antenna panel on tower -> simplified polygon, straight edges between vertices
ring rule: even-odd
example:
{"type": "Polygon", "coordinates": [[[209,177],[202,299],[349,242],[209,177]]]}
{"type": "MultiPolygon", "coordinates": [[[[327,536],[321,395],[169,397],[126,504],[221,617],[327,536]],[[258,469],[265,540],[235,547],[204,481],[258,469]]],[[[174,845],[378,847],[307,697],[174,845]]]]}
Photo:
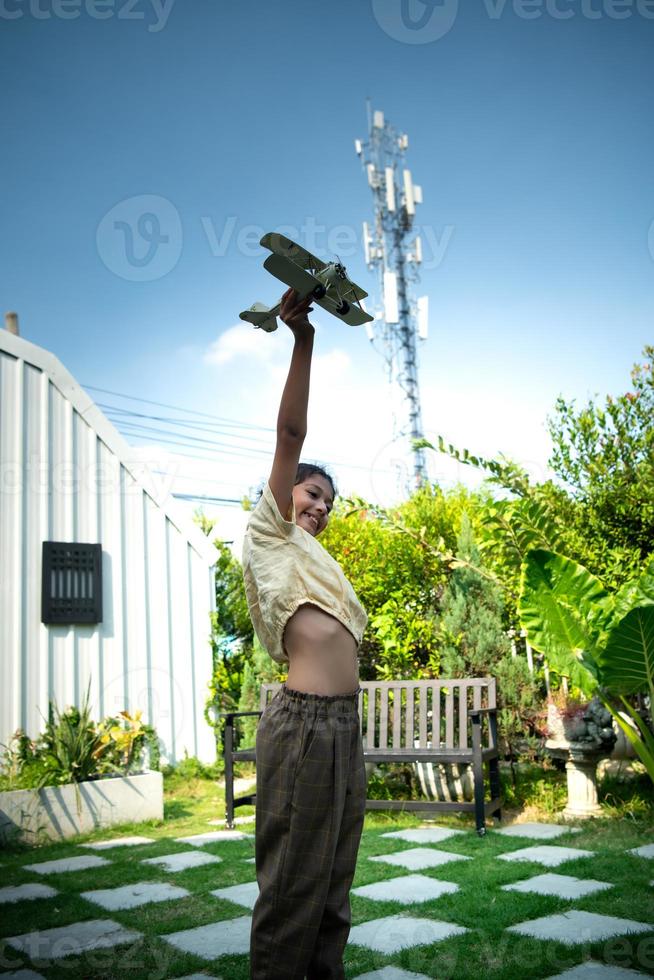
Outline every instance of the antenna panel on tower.
{"type": "Polygon", "coordinates": [[[408,214],[413,216],[415,213],[415,208],[413,187],[410,170],[404,169],[403,173],[405,206],[408,214]]]}
{"type": "Polygon", "coordinates": [[[383,111],[375,110],[373,117],[373,124],[375,128],[384,129],[384,115],[383,111]]]}
{"type": "Polygon", "coordinates": [[[386,198],[387,208],[389,212],[394,212],[396,208],[395,199],[394,172],[392,167],[386,167],[385,170],[386,198]]]}
{"type": "Polygon", "coordinates": [[[362,153],[362,141],[356,138],[354,142],[355,146],[355,151],[359,157],[362,153]]]}
{"type": "Polygon", "coordinates": [[[415,204],[423,204],[422,186],[413,184],[413,192],[414,200],[415,204]]]}

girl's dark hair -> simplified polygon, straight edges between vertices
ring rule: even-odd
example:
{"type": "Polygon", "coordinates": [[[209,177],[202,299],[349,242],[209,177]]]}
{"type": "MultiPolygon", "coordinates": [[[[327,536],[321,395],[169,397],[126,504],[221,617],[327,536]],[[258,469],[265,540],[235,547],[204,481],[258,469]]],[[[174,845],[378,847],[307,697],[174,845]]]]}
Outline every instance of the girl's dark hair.
{"type": "Polygon", "coordinates": [[[321,466],[313,464],[300,462],[296,472],[295,485],[305,482],[314,474],[323,477],[330,484],[334,498],[337,496],[337,489],[333,477],[321,466]]]}
{"type": "MultiPolygon", "coordinates": [[[[328,481],[332,489],[334,499],[336,498],[338,491],[333,478],[321,465],[300,462],[297,468],[294,485],[297,485],[306,481],[314,474],[322,477],[328,481]]],[[[256,497],[257,503],[263,494],[264,484],[257,490],[256,497]]]]}

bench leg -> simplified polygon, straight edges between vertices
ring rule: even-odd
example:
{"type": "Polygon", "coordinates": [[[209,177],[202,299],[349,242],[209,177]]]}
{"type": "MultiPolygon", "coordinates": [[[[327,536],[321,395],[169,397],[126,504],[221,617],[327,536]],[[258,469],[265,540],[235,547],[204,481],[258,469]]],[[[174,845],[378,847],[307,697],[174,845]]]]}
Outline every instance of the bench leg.
{"type": "MultiPolygon", "coordinates": [[[[499,760],[496,758],[489,761],[490,789],[492,801],[501,797],[501,788],[499,768],[499,760]]],[[[497,824],[501,823],[501,809],[497,809],[494,814],[494,822],[497,824]]]]}
{"type": "Polygon", "coordinates": [[[226,826],[229,830],[234,828],[234,795],[233,772],[233,761],[232,757],[233,747],[233,727],[230,725],[226,725],[224,731],[224,762],[225,796],[226,810],[225,814],[226,826]]]}
{"type": "Polygon", "coordinates": [[[472,731],[473,749],[473,771],[474,791],[475,817],[477,833],[481,836],[486,834],[485,819],[484,780],[484,771],[481,744],[481,725],[479,719],[473,719],[472,731]]]}

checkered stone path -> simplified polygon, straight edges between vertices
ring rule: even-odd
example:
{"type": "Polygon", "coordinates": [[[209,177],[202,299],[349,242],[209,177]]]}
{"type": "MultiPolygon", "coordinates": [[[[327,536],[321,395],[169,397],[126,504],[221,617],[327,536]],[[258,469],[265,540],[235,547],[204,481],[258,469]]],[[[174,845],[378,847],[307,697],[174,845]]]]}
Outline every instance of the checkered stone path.
{"type": "Polygon", "coordinates": [[[380,837],[398,839],[413,843],[427,844],[428,843],[440,843],[456,835],[463,834],[464,831],[454,829],[435,827],[428,828],[418,828],[384,833],[380,837]]]}
{"type": "Polygon", "coordinates": [[[178,898],[186,898],[189,893],[186,889],[166,883],[146,882],[106,889],[86,891],[81,893],[82,897],[110,911],[129,909],[152,903],[167,901],[178,898]]]}
{"type": "Polygon", "coordinates": [[[80,846],[88,849],[97,850],[104,850],[119,847],[128,847],[154,843],[154,839],[146,837],[134,836],[129,837],[117,838],[82,844],[80,846]]]}
{"type": "Polygon", "coordinates": [[[29,969],[21,969],[19,970],[1,974],[2,980],[45,980],[42,974],[37,973],[29,969]]]}
{"type": "Polygon", "coordinates": [[[653,925],[574,909],[562,914],[556,914],[531,920],[508,927],[508,931],[513,932],[543,940],[551,940],[570,945],[606,940],[616,936],[651,931],[653,925]]]}
{"type": "Polygon", "coordinates": [[[85,870],[111,864],[109,860],[101,857],[88,855],[90,856],[85,856],[73,857],[27,865],[24,866],[26,870],[34,871],[39,874],[52,874],[75,871],[85,870]]]}
{"type": "Polygon", "coordinates": [[[580,879],[570,876],[548,873],[525,880],[502,886],[503,890],[523,892],[532,892],[537,894],[554,896],[572,900],[614,887],[611,883],[598,881],[593,879],[580,879]]]}
{"type": "Polygon", "coordinates": [[[163,935],[159,937],[182,951],[194,954],[203,959],[211,960],[217,957],[230,954],[245,954],[249,952],[250,944],[251,916],[243,916],[233,919],[220,921],[199,927],[163,935]]]}
{"type": "MultiPolygon", "coordinates": [[[[348,943],[388,957],[411,948],[444,944],[468,931],[455,922],[440,921],[436,914],[417,905],[463,891],[470,885],[457,884],[416,872],[475,858],[442,850],[435,845],[466,832],[435,826],[394,831],[380,836],[415,847],[371,857],[384,880],[354,888],[353,895],[370,901],[395,902],[413,910],[365,921],[352,928],[348,943]]],[[[245,964],[249,953],[251,914],[259,891],[256,880],[208,891],[201,887],[202,894],[234,905],[221,907],[216,903],[214,918],[233,915],[201,926],[157,935],[157,941],[209,961],[228,955],[242,956],[245,964]]],[[[46,961],[141,940],[142,934],[110,919],[99,919],[27,933],[7,940],[8,946],[29,956],[38,969],[46,961]]],[[[94,889],[94,869],[113,862],[88,853],[82,857],[73,857],[26,866],[22,869],[42,874],[89,869],[81,897],[109,910],[132,909],[147,903],[186,899],[190,892],[162,881],[142,882],[112,888],[94,889]]],[[[651,931],[653,925],[572,909],[567,912],[521,921],[509,927],[509,932],[541,941],[556,940],[572,945],[651,931]]],[[[530,837],[535,845],[498,855],[508,861],[534,860],[553,868],[566,861],[594,857],[594,852],[544,844],[576,828],[554,825],[521,824],[519,833],[506,833],[506,837],[530,837]],[[538,835],[533,827],[548,828],[538,835]]],[[[533,893],[572,900],[613,888],[610,882],[545,872],[501,887],[518,895],[517,902],[529,901],[519,893],[533,893]]],[[[222,857],[198,848],[133,861],[131,853],[127,859],[133,868],[142,863],[170,873],[221,863],[222,857]]],[[[644,974],[590,962],[563,973],[556,980],[632,980],[644,974]]],[[[0,903],[39,898],[56,905],[59,893],[44,883],[28,883],[0,889],[0,903]]],[[[251,834],[225,830],[175,839],[187,845],[224,844],[224,854],[230,851],[229,841],[248,839],[251,834]]],[[[429,980],[425,976],[391,964],[359,976],[355,980],[429,980]]],[[[118,838],[94,842],[94,851],[150,843],[149,838],[118,838]]],[[[40,975],[25,968],[12,975],[29,980],[40,975]]],[[[211,980],[211,975],[199,972],[177,980],[211,980]]],[[[27,903],[24,921],[33,929],[28,914],[44,906],[27,903]]],[[[650,857],[652,844],[631,851],[637,856],[650,857]]],[[[218,975],[221,969],[208,962],[207,969],[218,975]]],[[[125,921],[138,924],[137,913],[125,921]]],[[[253,862],[254,858],[242,858],[237,863],[253,862]]],[[[221,879],[212,869],[209,878],[221,879]]],[[[113,853],[114,869],[119,857],[113,853]]],[[[513,870],[520,876],[520,864],[513,870]]]]}
{"type": "Polygon", "coordinates": [[[511,862],[518,861],[531,861],[550,867],[556,867],[570,860],[595,856],[595,852],[579,849],[556,846],[541,845],[523,848],[519,850],[498,855],[500,859],[511,862]]]}
{"type": "Polygon", "coordinates": [[[514,837],[524,837],[533,839],[550,840],[568,834],[581,832],[580,828],[563,826],[556,824],[527,822],[519,824],[514,824],[494,832],[503,836],[514,837]]]}
{"type": "Polygon", "coordinates": [[[39,931],[35,931],[6,939],[7,944],[22,952],[34,960],[53,960],[97,949],[110,947],[131,942],[141,938],[141,933],[124,928],[121,924],[110,920],[92,920],[39,931]]]}
{"type": "Polygon", "coordinates": [[[354,980],[431,980],[426,975],[408,971],[392,966],[388,966],[381,969],[358,976],[354,980]]]}
{"type": "Polygon", "coordinates": [[[203,846],[207,844],[226,841],[252,839],[255,835],[233,830],[219,830],[191,836],[175,838],[176,842],[190,844],[194,846],[203,846]]]}
{"type": "Polygon", "coordinates": [[[370,857],[369,860],[404,867],[410,870],[422,870],[427,868],[441,866],[451,861],[472,860],[466,856],[445,852],[430,848],[413,848],[404,851],[370,857]]]}
{"type": "Polygon", "coordinates": [[[259,894],[259,888],[258,883],[254,881],[214,890],[210,892],[213,896],[248,908],[252,910],[259,894]]]}
{"type": "Polygon", "coordinates": [[[51,897],[58,894],[57,890],[49,886],[38,883],[29,883],[21,885],[0,888],[0,904],[51,897]]]}
{"type": "Polygon", "coordinates": [[[167,871],[172,873],[209,864],[222,862],[222,858],[216,855],[204,853],[199,851],[185,851],[162,856],[143,859],[141,863],[161,866],[167,871]]]}
{"type": "Polygon", "coordinates": [[[391,954],[403,949],[424,945],[428,945],[466,932],[466,928],[432,919],[396,915],[365,922],[352,928],[348,940],[350,944],[366,947],[385,954],[391,954]]]}
{"type": "Polygon", "coordinates": [[[650,843],[652,844],[643,845],[639,847],[632,849],[628,852],[637,856],[645,858],[650,858],[654,859],[654,843],[650,843]]]}
{"type": "Polygon", "coordinates": [[[637,971],[618,967],[613,965],[609,966],[590,960],[553,977],[548,980],[638,980],[642,980],[644,975],[637,971]]]}
{"type": "Polygon", "coordinates": [[[442,894],[452,894],[459,890],[457,885],[450,882],[440,881],[427,876],[415,874],[391,879],[355,888],[351,890],[353,894],[376,901],[394,901],[405,905],[424,902],[439,898],[442,894]]]}

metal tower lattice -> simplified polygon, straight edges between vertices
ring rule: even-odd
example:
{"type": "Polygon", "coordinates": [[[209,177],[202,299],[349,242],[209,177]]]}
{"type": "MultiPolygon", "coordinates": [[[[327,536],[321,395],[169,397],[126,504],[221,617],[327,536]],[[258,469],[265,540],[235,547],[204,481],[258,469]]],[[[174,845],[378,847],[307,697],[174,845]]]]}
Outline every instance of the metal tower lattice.
{"type": "MultiPolygon", "coordinates": [[[[397,132],[380,111],[371,112],[368,105],[368,137],[364,140],[355,140],[355,149],[362,161],[374,198],[375,218],[373,228],[363,222],[363,234],[365,257],[368,268],[379,275],[383,308],[373,323],[368,325],[368,336],[372,342],[380,341],[391,383],[402,391],[408,410],[408,420],[399,423],[396,417],[397,436],[414,439],[423,437],[418,377],[417,338],[427,339],[427,296],[414,300],[411,287],[419,278],[418,268],[422,260],[422,243],[413,226],[416,206],[422,203],[422,188],[412,182],[411,172],[405,164],[409,136],[397,132]]],[[[419,485],[428,478],[424,450],[412,448],[415,485],[419,485]]]]}

